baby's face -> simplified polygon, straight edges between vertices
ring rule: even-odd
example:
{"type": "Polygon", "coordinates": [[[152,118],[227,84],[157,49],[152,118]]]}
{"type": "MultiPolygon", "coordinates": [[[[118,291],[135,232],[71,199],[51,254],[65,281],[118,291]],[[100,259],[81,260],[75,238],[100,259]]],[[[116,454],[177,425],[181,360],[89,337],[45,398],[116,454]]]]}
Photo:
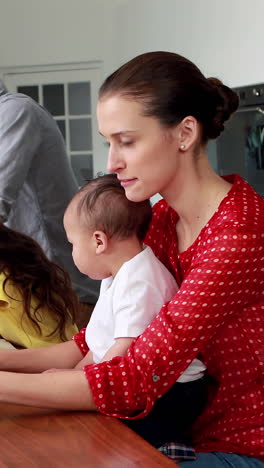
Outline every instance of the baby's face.
{"type": "Polygon", "coordinates": [[[105,265],[105,256],[102,255],[98,256],[98,236],[96,236],[94,231],[86,222],[82,222],[76,208],[76,203],[72,202],[65,212],[64,219],[64,226],[68,240],[72,245],[72,256],[75,264],[79,271],[93,279],[100,280],[110,275],[105,272],[106,268],[105,265]]]}
{"type": "Polygon", "coordinates": [[[89,247],[91,243],[91,238],[92,236],[89,230],[83,226],[82,226],[80,218],[77,212],[77,204],[74,200],[69,206],[66,211],[64,217],[64,226],[68,240],[72,245],[72,256],[75,264],[79,271],[85,274],[90,276],[90,270],[89,265],[91,261],[91,252],[89,247]]]}

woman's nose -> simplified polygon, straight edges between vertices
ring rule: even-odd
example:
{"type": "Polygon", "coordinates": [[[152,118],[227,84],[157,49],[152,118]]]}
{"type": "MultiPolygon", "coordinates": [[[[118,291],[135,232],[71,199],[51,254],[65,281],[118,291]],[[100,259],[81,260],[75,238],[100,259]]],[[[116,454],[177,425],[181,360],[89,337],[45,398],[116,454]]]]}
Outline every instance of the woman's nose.
{"type": "Polygon", "coordinates": [[[124,163],[121,158],[119,153],[112,148],[110,147],[108,154],[107,165],[107,172],[112,173],[117,173],[124,167],[124,163]]]}

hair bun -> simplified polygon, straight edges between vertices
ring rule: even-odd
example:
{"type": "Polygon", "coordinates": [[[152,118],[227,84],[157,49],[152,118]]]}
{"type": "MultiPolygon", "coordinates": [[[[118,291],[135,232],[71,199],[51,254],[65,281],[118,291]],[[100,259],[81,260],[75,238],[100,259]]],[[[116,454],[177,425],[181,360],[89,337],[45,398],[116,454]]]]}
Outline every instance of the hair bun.
{"type": "Polygon", "coordinates": [[[219,79],[210,76],[207,80],[211,87],[215,98],[215,112],[214,117],[208,125],[207,128],[207,136],[210,138],[217,138],[221,133],[224,129],[224,122],[228,120],[232,113],[235,112],[238,107],[239,103],[239,98],[236,92],[227,86],[222,83],[219,79]]]}

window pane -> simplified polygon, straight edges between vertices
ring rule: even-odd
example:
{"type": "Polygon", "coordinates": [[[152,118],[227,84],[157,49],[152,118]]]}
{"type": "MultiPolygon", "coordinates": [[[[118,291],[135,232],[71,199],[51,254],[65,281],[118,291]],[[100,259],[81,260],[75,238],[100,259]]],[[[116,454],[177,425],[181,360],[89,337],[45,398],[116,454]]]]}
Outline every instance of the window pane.
{"type": "Polygon", "coordinates": [[[46,109],[53,115],[57,115],[57,116],[66,114],[65,113],[64,94],[64,85],[62,84],[49,84],[47,85],[43,85],[43,104],[46,109]]]}
{"type": "Polygon", "coordinates": [[[90,82],[81,82],[77,83],[71,83],[68,85],[69,95],[69,115],[76,115],[91,114],[91,95],[90,82]]]}
{"type": "Polygon", "coordinates": [[[83,151],[92,150],[92,138],[91,123],[91,119],[69,119],[70,131],[70,151],[83,151]]]}
{"type": "Polygon", "coordinates": [[[65,120],[58,120],[56,121],[59,128],[61,132],[64,139],[65,141],[66,139],[66,133],[65,124],[65,120]]]}
{"type": "Polygon", "coordinates": [[[35,86],[18,86],[17,89],[18,92],[29,96],[33,99],[38,103],[39,101],[39,90],[38,86],[34,85],[35,86]]]}
{"type": "Polygon", "coordinates": [[[89,180],[93,178],[93,159],[91,154],[83,155],[72,155],[71,158],[71,165],[77,179],[79,186],[82,186],[85,182],[85,181],[89,180]]]}

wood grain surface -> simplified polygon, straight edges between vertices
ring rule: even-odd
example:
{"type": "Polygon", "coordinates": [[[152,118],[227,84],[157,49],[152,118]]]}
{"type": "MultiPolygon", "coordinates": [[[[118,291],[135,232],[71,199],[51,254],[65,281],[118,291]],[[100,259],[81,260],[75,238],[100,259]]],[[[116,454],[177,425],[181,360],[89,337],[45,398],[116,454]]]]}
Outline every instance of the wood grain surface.
{"type": "Polygon", "coordinates": [[[17,468],[55,468],[59,467],[124,468],[136,468],[177,467],[177,465],[164,456],[118,420],[100,414],[84,412],[56,412],[49,410],[0,403],[0,467],[17,468]]]}

